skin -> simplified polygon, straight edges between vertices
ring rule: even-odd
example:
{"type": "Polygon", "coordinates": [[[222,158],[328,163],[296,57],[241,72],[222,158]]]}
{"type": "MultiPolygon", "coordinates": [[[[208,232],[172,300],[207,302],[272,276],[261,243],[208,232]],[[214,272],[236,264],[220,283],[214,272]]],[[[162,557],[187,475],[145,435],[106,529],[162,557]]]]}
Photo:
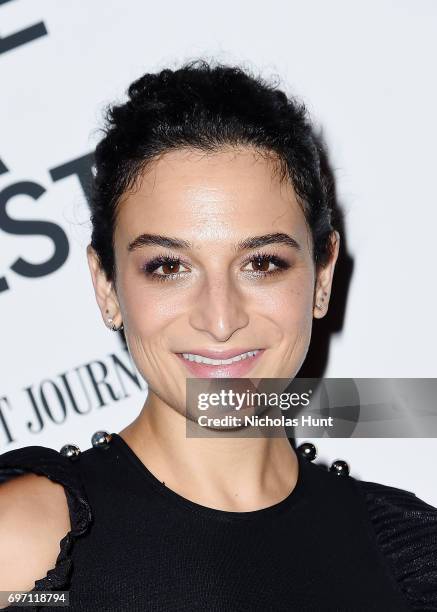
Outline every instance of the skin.
{"type": "MultiPolygon", "coordinates": [[[[69,511],[64,487],[42,475],[28,473],[11,478],[0,485],[0,591],[8,591],[12,590],[27,591],[33,588],[36,580],[46,576],[48,570],[54,567],[60,551],[60,541],[71,528],[69,511]]],[[[0,610],[8,606],[7,596],[0,596],[0,610]]]]}
{"type": "MultiPolygon", "coordinates": [[[[185,383],[190,375],[175,353],[194,352],[194,348],[216,350],[265,348],[264,353],[249,373],[249,377],[292,378],[299,371],[309,348],[313,317],[320,318],[326,314],[339,247],[339,233],[332,233],[332,257],[324,268],[316,270],[312,256],[312,237],[290,181],[280,179],[274,159],[247,147],[229,148],[211,154],[183,148],[164,154],[147,166],[136,186],[119,201],[114,239],[117,274],[117,284],[108,281],[90,244],[87,248],[87,256],[97,302],[105,323],[110,316],[116,326],[123,325],[131,357],[150,388],[140,415],[119,433],[151,472],[171,489],[190,500],[208,507],[232,511],[250,511],[273,505],[286,497],[294,489],[298,474],[297,457],[286,438],[232,438],[228,437],[186,438],[185,383]],[[300,250],[285,244],[273,244],[236,253],[234,245],[247,238],[277,232],[288,234],[298,242],[300,250]],[[129,252],[128,245],[141,233],[158,234],[191,242],[192,248],[179,250],[149,244],[129,252]],[[154,272],[162,275],[174,271],[180,276],[161,282],[145,275],[144,265],[159,254],[181,258],[180,268],[161,267],[154,272]],[[256,253],[274,255],[289,263],[289,268],[268,276],[260,276],[256,265],[250,261],[256,253]],[[315,307],[315,302],[323,305],[322,310],[315,307]]],[[[267,270],[275,270],[277,265],[267,262],[267,270]]]]}

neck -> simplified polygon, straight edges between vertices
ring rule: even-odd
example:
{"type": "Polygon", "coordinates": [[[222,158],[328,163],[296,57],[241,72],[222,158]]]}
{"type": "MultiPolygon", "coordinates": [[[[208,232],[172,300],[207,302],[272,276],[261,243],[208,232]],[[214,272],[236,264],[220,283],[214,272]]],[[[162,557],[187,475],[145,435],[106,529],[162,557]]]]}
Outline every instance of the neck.
{"type": "Polygon", "coordinates": [[[286,436],[280,437],[229,437],[227,432],[216,431],[213,437],[186,437],[186,417],[163,402],[151,390],[139,416],[119,434],[126,442],[154,476],[175,492],[196,503],[221,510],[242,512],[257,510],[279,502],[289,495],[296,485],[298,473],[297,457],[286,436]]]}

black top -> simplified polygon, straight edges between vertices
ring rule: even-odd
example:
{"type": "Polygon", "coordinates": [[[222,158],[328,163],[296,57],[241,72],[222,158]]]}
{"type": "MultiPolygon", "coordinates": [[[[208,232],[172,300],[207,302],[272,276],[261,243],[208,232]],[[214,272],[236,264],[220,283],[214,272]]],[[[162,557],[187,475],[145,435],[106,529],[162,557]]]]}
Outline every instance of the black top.
{"type": "MultiPolygon", "coordinates": [[[[40,446],[30,446],[0,454],[0,482],[20,473],[31,472],[43,474],[65,486],[73,529],[60,541],[61,549],[55,568],[35,582],[34,590],[69,590],[70,610],[81,611],[101,610],[167,612],[236,612],[279,611],[392,612],[437,610],[437,510],[407,491],[346,476],[340,477],[298,454],[299,472],[296,486],[288,497],[271,507],[249,512],[229,512],[206,507],[186,499],[168,488],[151,473],[121,437],[114,433],[108,446],[88,449],[72,460],[52,449],[40,446]]],[[[27,610],[53,610],[41,605],[27,610]]]]}

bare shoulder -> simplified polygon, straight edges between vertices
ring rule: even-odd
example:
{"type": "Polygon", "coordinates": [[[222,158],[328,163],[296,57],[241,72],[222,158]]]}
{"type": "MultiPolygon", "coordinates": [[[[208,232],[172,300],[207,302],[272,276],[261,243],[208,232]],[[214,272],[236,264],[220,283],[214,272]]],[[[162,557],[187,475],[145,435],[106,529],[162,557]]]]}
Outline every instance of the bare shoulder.
{"type": "Polygon", "coordinates": [[[31,473],[26,473],[12,478],[0,485],[0,590],[31,590],[34,586],[35,581],[46,576],[48,570],[54,567],[60,550],[60,541],[71,529],[69,511],[64,487],[46,477],[31,473]]]}

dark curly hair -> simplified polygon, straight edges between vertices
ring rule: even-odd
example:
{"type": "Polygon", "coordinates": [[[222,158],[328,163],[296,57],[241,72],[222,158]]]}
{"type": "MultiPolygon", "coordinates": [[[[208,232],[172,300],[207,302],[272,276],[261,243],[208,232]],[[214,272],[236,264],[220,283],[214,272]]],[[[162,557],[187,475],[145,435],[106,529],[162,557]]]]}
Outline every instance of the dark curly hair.
{"type": "Polygon", "coordinates": [[[313,238],[313,258],[316,265],[324,266],[331,253],[330,235],[334,228],[328,181],[321,168],[321,148],[308,117],[304,104],[287,95],[275,86],[239,67],[218,64],[213,66],[202,59],[187,63],[177,70],[165,69],[157,73],[147,73],[128,87],[128,100],[122,104],[110,106],[107,110],[103,138],[95,149],[95,168],[91,199],[92,244],[108,280],[116,282],[114,231],[120,197],[133,186],[147,164],[161,154],[171,150],[186,147],[212,152],[228,145],[234,146],[243,145],[254,147],[262,153],[274,154],[280,165],[282,178],[290,178],[313,238]]]}

